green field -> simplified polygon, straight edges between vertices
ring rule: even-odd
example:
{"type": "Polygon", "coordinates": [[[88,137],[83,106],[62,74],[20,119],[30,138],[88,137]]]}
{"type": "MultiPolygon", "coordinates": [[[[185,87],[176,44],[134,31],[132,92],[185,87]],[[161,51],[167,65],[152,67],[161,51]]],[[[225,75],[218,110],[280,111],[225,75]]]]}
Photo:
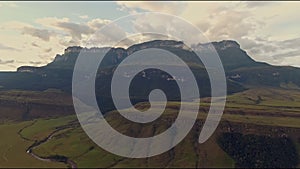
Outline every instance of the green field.
{"type": "Polygon", "coordinates": [[[54,131],[56,127],[62,126],[71,122],[77,119],[76,118],[75,116],[67,116],[65,117],[56,118],[50,119],[42,119],[34,121],[33,125],[29,127],[24,129],[20,134],[24,137],[28,139],[33,141],[36,140],[41,140],[46,137],[52,132],[54,131]]]}
{"type": "MultiPolygon", "coordinates": [[[[46,157],[58,155],[67,157],[76,163],[78,167],[102,167],[106,168],[113,167],[181,167],[226,167],[231,168],[235,166],[235,161],[218,145],[217,138],[224,131],[219,128],[211,138],[206,142],[202,144],[198,144],[199,129],[194,129],[188,134],[186,138],[173,149],[163,154],[157,156],[144,159],[130,159],[117,156],[107,152],[98,146],[87,136],[78,123],[75,115],[61,117],[44,119],[38,119],[22,122],[11,122],[8,124],[0,124],[0,131],[4,136],[0,141],[0,167],[68,167],[65,163],[39,161],[26,152],[27,148],[36,141],[40,141],[53,134],[51,138],[33,149],[32,152],[40,157],[46,157]]],[[[249,124],[252,132],[259,134],[265,134],[269,132],[269,128],[276,134],[278,129],[293,130],[289,133],[300,154],[298,139],[300,127],[300,108],[298,104],[300,100],[300,91],[289,91],[278,89],[250,89],[250,90],[228,96],[225,112],[222,118],[220,125],[228,124],[237,125],[239,129],[249,124]],[[265,127],[267,131],[263,131],[265,127]]],[[[155,122],[154,125],[143,126],[138,133],[138,125],[122,121],[118,118],[117,113],[113,111],[107,115],[106,120],[114,127],[124,133],[140,137],[146,136],[150,133],[158,134],[166,129],[172,121],[168,122],[155,122]]],[[[175,117],[180,104],[177,102],[169,102],[162,119],[171,119],[175,117]]],[[[197,123],[205,120],[207,113],[206,109],[209,105],[209,98],[204,98],[201,106],[203,108],[199,113],[197,123]]],[[[145,110],[150,105],[147,103],[139,103],[135,107],[141,110],[145,110]]],[[[200,103],[196,102],[182,103],[189,105],[200,103]]],[[[154,109],[159,103],[152,103],[154,109]]]]}
{"type": "MultiPolygon", "coordinates": [[[[126,159],[109,153],[100,148],[91,141],[82,130],[83,129],[77,127],[61,131],[54,135],[54,137],[46,143],[34,149],[35,153],[41,156],[48,156],[58,154],[63,155],[68,157],[77,163],[78,167],[157,167],[161,166],[170,167],[194,167],[197,165],[204,167],[205,166],[215,167],[220,166],[230,167],[234,164],[230,157],[221,149],[217,145],[214,138],[208,141],[208,142],[196,149],[193,145],[197,140],[196,133],[189,134],[174,150],[174,156],[171,160],[168,153],[147,159],[126,159]],[[200,152],[200,156],[196,154],[200,152]],[[201,153],[203,157],[200,159],[201,153]]],[[[122,130],[128,130],[133,126],[122,126],[122,130]]],[[[38,127],[34,125],[26,130],[30,130],[38,127]]],[[[144,129],[148,131],[153,129],[144,129]]]]}
{"type": "Polygon", "coordinates": [[[23,140],[18,133],[19,130],[33,123],[33,121],[27,121],[27,122],[4,124],[0,125],[0,132],[2,136],[0,140],[0,166],[1,168],[5,168],[12,167],[12,168],[21,167],[28,168],[33,167],[37,168],[52,167],[65,167],[65,165],[59,163],[45,162],[36,159],[26,153],[26,149],[34,142],[23,140]]]}

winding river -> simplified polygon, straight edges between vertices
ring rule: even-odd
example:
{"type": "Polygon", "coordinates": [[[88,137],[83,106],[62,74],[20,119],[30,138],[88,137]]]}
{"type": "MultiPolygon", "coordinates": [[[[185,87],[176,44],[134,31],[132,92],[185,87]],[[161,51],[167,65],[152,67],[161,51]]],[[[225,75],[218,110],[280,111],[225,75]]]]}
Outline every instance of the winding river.
{"type": "MultiPolygon", "coordinates": [[[[77,164],[73,161],[71,160],[67,157],[62,155],[58,155],[46,157],[42,157],[34,153],[33,150],[34,149],[39,146],[45,143],[51,139],[56,133],[64,129],[68,128],[67,124],[66,126],[57,127],[55,131],[54,131],[45,138],[43,140],[39,141],[35,141],[32,145],[27,148],[26,153],[30,154],[33,157],[41,161],[50,162],[58,162],[67,164],[70,168],[77,168],[77,164]]],[[[18,133],[21,137],[27,141],[33,141],[26,138],[21,135],[22,130],[23,130],[28,127],[32,126],[35,122],[34,123],[21,129],[18,133]]]]}

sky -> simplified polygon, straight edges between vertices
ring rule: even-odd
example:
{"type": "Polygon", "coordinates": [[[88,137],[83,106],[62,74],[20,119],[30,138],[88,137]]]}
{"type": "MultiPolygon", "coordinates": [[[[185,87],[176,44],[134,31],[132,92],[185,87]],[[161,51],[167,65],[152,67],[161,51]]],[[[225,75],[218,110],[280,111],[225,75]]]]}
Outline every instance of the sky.
{"type": "MultiPolygon", "coordinates": [[[[111,23],[121,17],[142,12],[160,12],[177,16],[198,27],[210,41],[233,40],[237,41],[246,52],[255,60],[269,63],[275,65],[288,65],[300,67],[300,15],[299,11],[300,7],[300,2],[260,2],[256,1],[250,2],[245,1],[223,2],[197,2],[193,1],[189,2],[128,2],[124,1],[104,2],[57,2],[0,2],[0,71],[14,71],[17,67],[25,65],[36,66],[42,66],[52,61],[57,54],[62,54],[65,48],[76,45],[84,46],[89,38],[98,30],[105,25],[111,23]]],[[[115,30],[116,35],[123,35],[127,33],[118,29],[115,30]]],[[[146,20],[137,20],[136,24],[144,23],[146,20]]],[[[158,21],[165,22],[162,18],[157,18],[158,21]]],[[[152,28],[154,23],[148,23],[152,28]]]]}

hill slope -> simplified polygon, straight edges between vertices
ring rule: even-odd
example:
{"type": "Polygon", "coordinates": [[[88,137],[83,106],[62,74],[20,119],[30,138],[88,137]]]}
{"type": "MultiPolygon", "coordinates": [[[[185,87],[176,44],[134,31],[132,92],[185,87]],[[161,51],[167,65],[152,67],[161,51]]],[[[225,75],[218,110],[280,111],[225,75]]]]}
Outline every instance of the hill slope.
{"type": "MultiPolygon", "coordinates": [[[[76,117],[63,117],[55,119],[38,119],[31,125],[22,130],[21,135],[30,140],[42,140],[54,131],[56,131],[48,141],[40,145],[33,150],[34,153],[42,157],[47,157],[57,155],[66,157],[74,161],[78,167],[98,167],[102,168],[117,167],[177,167],[181,168],[188,167],[248,167],[252,168],[257,167],[294,167],[299,166],[299,157],[300,147],[299,140],[300,128],[299,117],[300,109],[297,105],[300,97],[300,92],[278,89],[252,89],[239,93],[234,94],[228,97],[228,103],[225,110],[225,113],[217,130],[211,138],[203,144],[198,144],[198,136],[206,116],[205,103],[202,106],[196,123],[186,138],[174,148],[167,152],[155,157],[139,159],[133,159],[123,158],[112,154],[105,151],[92,142],[77,123],[72,125],[76,117]],[[262,101],[259,103],[255,102],[260,96],[262,101]],[[289,95],[287,97],[281,98],[283,94],[289,95]],[[280,102],[282,102],[277,104],[270,104],[280,102]]],[[[106,120],[117,130],[130,136],[141,137],[148,137],[163,132],[169,127],[176,116],[179,104],[176,102],[171,102],[162,117],[149,125],[142,125],[134,123],[129,123],[121,119],[116,111],[109,112],[106,116],[106,120]]],[[[141,103],[135,106],[141,110],[149,103],[141,103]]],[[[185,104],[199,104],[195,102],[185,104]]]]}
{"type": "MultiPolygon", "coordinates": [[[[115,68],[129,55],[137,51],[148,48],[158,48],[167,50],[177,55],[189,65],[196,78],[199,88],[202,97],[210,96],[210,84],[208,75],[205,68],[202,63],[195,54],[181,42],[168,40],[157,40],[134,45],[126,49],[120,48],[94,48],[88,49],[76,46],[67,48],[63,55],[57,55],[54,61],[43,67],[35,67],[25,66],[18,68],[18,72],[4,72],[0,73],[0,90],[9,90],[14,89],[40,91],[50,88],[56,88],[71,93],[73,68],[80,51],[83,50],[90,52],[93,56],[97,57],[97,52],[101,52],[106,49],[110,49],[100,66],[96,82],[96,91],[99,101],[100,97],[106,104],[107,110],[102,111],[114,110],[110,97],[110,84],[115,68]]],[[[291,89],[300,89],[300,69],[293,67],[273,66],[266,63],[256,62],[248,56],[246,52],[242,50],[236,41],[224,41],[212,43],[219,55],[224,67],[226,73],[228,94],[239,92],[248,88],[265,87],[271,87],[291,89]]],[[[133,103],[143,102],[148,100],[147,92],[157,88],[162,88],[171,100],[178,100],[179,96],[178,89],[177,84],[171,80],[166,80],[171,77],[161,71],[147,70],[143,73],[139,73],[133,80],[131,94],[133,103]]],[[[194,50],[202,51],[208,48],[208,44],[198,44],[193,47],[194,50]]],[[[169,65],[180,71],[180,66],[175,65],[169,65]]],[[[187,81],[189,77],[182,77],[182,81],[187,81]]]]}

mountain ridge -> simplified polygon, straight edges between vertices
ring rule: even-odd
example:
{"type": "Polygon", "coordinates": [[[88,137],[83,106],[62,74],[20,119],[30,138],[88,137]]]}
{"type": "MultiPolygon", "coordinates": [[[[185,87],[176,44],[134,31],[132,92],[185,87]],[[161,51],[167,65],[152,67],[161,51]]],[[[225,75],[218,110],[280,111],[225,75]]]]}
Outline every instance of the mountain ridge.
{"type": "MultiPolygon", "coordinates": [[[[256,61],[247,54],[247,52],[242,49],[238,42],[231,40],[223,40],[218,42],[204,43],[191,46],[191,49],[184,45],[183,41],[167,40],[154,40],[150,41],[132,45],[127,48],[123,48],[117,47],[118,48],[103,47],[99,48],[97,47],[87,48],[79,46],[72,46],[65,49],[63,54],[57,54],[54,60],[50,63],[44,66],[39,67],[29,66],[22,66],[17,69],[17,72],[37,72],[44,69],[73,69],[77,58],[81,50],[89,51],[94,53],[110,49],[108,53],[108,57],[102,61],[106,63],[101,65],[109,67],[115,66],[128,56],[134,52],[147,48],[160,48],[168,50],[176,54],[184,56],[185,59],[192,64],[196,62],[196,64],[204,66],[201,62],[197,61],[195,53],[191,50],[201,50],[207,48],[210,44],[215,48],[218,53],[223,65],[227,78],[239,82],[245,82],[242,78],[246,76],[245,73],[250,74],[257,80],[262,77],[260,70],[267,71],[270,76],[277,77],[281,74],[287,74],[279,72],[284,69],[288,69],[289,75],[295,71],[298,76],[300,69],[292,66],[275,66],[264,62],[260,62],[256,61]],[[252,71],[256,72],[256,75],[254,75],[252,71]],[[241,78],[241,73],[244,74],[241,78]]],[[[284,83],[290,83],[290,81],[300,87],[300,81],[292,78],[294,81],[289,80],[291,79],[284,79],[284,83]]],[[[250,80],[248,77],[246,81],[250,80]]],[[[277,85],[280,86],[280,83],[277,85]]]]}
{"type": "MultiPolygon", "coordinates": [[[[168,40],[152,40],[154,41],[149,41],[132,45],[126,48],[119,47],[113,48],[115,47],[95,47],[89,48],[78,46],[70,46],[65,49],[63,54],[57,54],[54,59],[53,61],[46,65],[40,67],[44,67],[54,62],[64,61],[68,61],[69,58],[75,56],[71,54],[78,54],[83,50],[91,52],[98,52],[103,51],[109,49],[116,52],[119,58],[121,57],[119,53],[125,52],[127,57],[128,56],[134,52],[142,49],[152,47],[152,48],[159,47],[167,47],[180,48],[183,50],[193,51],[191,49],[185,45],[182,41],[168,40]]],[[[192,45],[192,48],[195,48],[196,51],[199,48],[205,48],[209,45],[212,44],[216,49],[220,49],[223,50],[229,48],[236,48],[240,49],[240,46],[236,41],[232,40],[223,40],[218,42],[204,43],[202,44],[200,43],[196,45],[192,45]]],[[[17,69],[17,71],[22,71],[22,68],[37,68],[39,67],[31,66],[22,66],[17,69]]]]}
{"type": "MultiPolygon", "coordinates": [[[[86,52],[92,52],[95,57],[98,51],[109,50],[103,59],[97,74],[96,85],[96,91],[97,95],[110,100],[110,83],[116,67],[129,55],[137,51],[148,48],[159,48],[173,53],[179,57],[188,64],[195,77],[198,84],[201,97],[210,97],[210,81],[206,70],[201,61],[192,50],[185,46],[183,42],[179,41],[165,40],[155,40],[130,46],[126,49],[122,48],[85,48],[78,46],[69,47],[65,49],[64,53],[56,56],[53,62],[41,67],[24,66],[18,68],[16,72],[4,73],[0,73],[0,90],[10,90],[14,89],[25,90],[42,91],[51,88],[59,89],[71,93],[73,69],[77,58],[81,50],[86,50],[86,52]]],[[[300,68],[296,68],[291,66],[286,67],[280,66],[274,66],[261,62],[257,62],[248,55],[240,46],[236,41],[228,40],[211,43],[215,48],[221,59],[225,72],[227,83],[227,88],[228,94],[239,92],[254,87],[271,87],[300,90],[300,68]]],[[[163,88],[165,92],[170,94],[171,100],[178,100],[178,93],[174,92],[179,90],[177,84],[172,81],[168,75],[160,71],[146,70],[145,73],[139,73],[133,78],[132,85],[137,88],[133,90],[133,103],[137,103],[143,101],[147,101],[148,97],[148,92],[156,88],[163,88]]],[[[193,50],[202,50],[208,47],[212,47],[208,44],[197,44],[193,50]]],[[[186,81],[190,77],[181,77],[181,80],[186,81]]],[[[181,69],[176,65],[171,65],[177,70],[181,69]]],[[[95,61],[95,58],[90,61],[95,61]]],[[[111,102],[106,100],[105,102],[111,102]]]]}

